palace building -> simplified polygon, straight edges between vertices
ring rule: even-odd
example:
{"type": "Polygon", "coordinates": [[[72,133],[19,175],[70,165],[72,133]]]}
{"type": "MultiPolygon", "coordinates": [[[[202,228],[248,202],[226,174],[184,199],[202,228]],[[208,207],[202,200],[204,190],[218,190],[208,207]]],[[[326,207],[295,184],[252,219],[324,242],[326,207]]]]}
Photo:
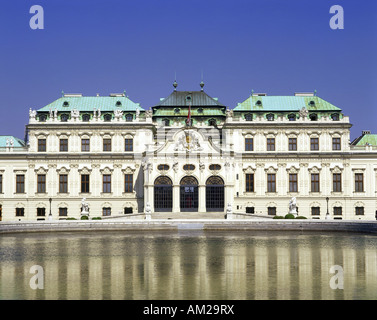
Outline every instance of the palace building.
{"type": "Polygon", "coordinates": [[[246,100],[231,108],[205,93],[203,81],[198,91],[178,91],[176,81],[173,92],[147,110],[129,99],[125,93],[106,96],[83,96],[79,94],[65,94],[51,103],[36,110],[29,109],[29,119],[24,140],[9,136],[0,136],[0,217],[4,221],[80,218],[83,198],[89,206],[89,217],[142,217],[147,209],[154,218],[164,212],[176,213],[187,212],[206,213],[225,212],[229,206],[234,214],[249,216],[264,216],[287,215],[291,198],[296,198],[298,215],[313,219],[375,220],[377,211],[377,135],[365,130],[360,137],[350,142],[351,123],[341,109],[312,93],[296,93],[291,96],[272,96],[262,93],[252,93],[246,100]]]}

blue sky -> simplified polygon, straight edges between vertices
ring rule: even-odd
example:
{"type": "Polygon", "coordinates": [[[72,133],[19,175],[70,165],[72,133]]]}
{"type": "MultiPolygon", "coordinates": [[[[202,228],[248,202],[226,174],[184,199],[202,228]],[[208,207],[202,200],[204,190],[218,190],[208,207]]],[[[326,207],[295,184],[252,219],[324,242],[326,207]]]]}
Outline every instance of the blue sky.
{"type": "Polygon", "coordinates": [[[296,92],[317,90],[319,96],[339,107],[349,116],[353,125],[350,136],[355,139],[364,129],[376,133],[377,107],[376,91],[377,83],[377,1],[373,0],[257,0],[234,0],[230,1],[208,0],[140,0],[136,1],[114,0],[32,0],[2,0],[0,11],[0,135],[14,135],[23,139],[25,125],[28,121],[28,110],[40,108],[60,97],[62,92],[107,95],[125,90],[131,99],[147,109],[172,92],[175,71],[179,90],[198,90],[203,70],[206,92],[231,108],[248,97],[252,90],[270,95],[292,95],[296,92]],[[328,24],[332,15],[328,12],[333,4],[344,7],[344,30],[332,30],[328,24]],[[31,5],[41,5],[44,10],[44,30],[32,30],[29,26],[31,5]]]}

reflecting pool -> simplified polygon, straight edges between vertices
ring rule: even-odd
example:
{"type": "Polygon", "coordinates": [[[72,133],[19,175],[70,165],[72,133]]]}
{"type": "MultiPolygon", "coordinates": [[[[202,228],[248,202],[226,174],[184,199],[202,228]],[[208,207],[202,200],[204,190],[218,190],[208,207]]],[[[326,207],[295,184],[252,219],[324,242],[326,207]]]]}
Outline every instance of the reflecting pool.
{"type": "Polygon", "coordinates": [[[0,236],[0,299],[181,299],[242,300],[259,299],[377,299],[377,236],[348,233],[257,232],[253,231],[208,232],[187,230],[180,232],[73,232],[9,234],[0,236]],[[36,283],[35,272],[30,273],[30,268],[35,265],[42,266],[43,289],[31,289],[30,282],[36,283]],[[332,266],[340,266],[344,272],[331,270],[332,266]],[[334,284],[339,287],[343,278],[343,289],[334,289],[334,284]]]}

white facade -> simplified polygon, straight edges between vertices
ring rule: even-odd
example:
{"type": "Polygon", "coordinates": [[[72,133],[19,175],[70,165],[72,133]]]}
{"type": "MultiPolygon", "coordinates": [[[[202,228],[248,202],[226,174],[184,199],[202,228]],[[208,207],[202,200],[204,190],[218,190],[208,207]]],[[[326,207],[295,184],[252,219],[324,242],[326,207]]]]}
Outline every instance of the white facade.
{"type": "Polygon", "coordinates": [[[81,202],[84,197],[89,205],[90,217],[113,216],[123,216],[130,213],[143,213],[148,202],[153,215],[166,211],[177,213],[184,211],[196,212],[221,211],[225,213],[227,205],[231,205],[234,213],[249,213],[256,216],[287,215],[290,198],[297,198],[298,214],[307,218],[324,219],[328,211],[330,218],[374,220],[377,208],[377,146],[352,146],[350,142],[350,124],[347,116],[335,121],[325,116],[313,122],[306,117],[299,117],[294,123],[279,115],[272,122],[258,116],[251,122],[229,112],[214,128],[204,121],[199,121],[193,126],[186,126],[174,121],[168,126],[163,126],[152,117],[152,113],[144,112],[135,116],[132,121],[114,117],[110,122],[96,117],[85,123],[75,116],[64,122],[58,121],[57,117],[38,122],[35,114],[31,114],[28,129],[29,143],[24,147],[3,146],[0,150],[0,168],[1,184],[0,195],[1,217],[3,221],[47,219],[51,209],[52,219],[80,218],[81,202]],[[156,182],[159,177],[166,182],[157,195],[156,182]],[[211,177],[216,177],[222,184],[212,186],[211,177]],[[83,190],[83,176],[89,177],[83,190]],[[187,187],[182,181],[191,181],[187,187]],[[215,207],[219,195],[219,208],[215,207]],[[182,197],[186,187],[188,194],[182,197]],[[213,197],[209,205],[209,197],[213,197]]]}

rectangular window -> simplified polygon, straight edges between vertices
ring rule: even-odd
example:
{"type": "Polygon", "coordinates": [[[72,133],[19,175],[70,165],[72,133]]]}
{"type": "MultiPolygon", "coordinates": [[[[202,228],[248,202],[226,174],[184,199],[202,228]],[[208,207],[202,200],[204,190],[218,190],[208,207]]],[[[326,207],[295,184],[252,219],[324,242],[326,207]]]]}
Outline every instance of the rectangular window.
{"type": "Polygon", "coordinates": [[[68,193],[68,175],[64,174],[60,174],[62,175],[59,175],[59,193],[68,193]]]}
{"type": "Polygon", "coordinates": [[[268,174],[267,177],[267,192],[276,192],[276,175],[274,174],[268,174]]]}
{"type": "Polygon", "coordinates": [[[0,175],[0,193],[3,193],[3,177],[4,176],[0,175]]]}
{"type": "Polygon", "coordinates": [[[342,191],[341,174],[339,173],[334,173],[333,176],[333,192],[342,192],[342,191]]]}
{"type": "Polygon", "coordinates": [[[104,216],[111,216],[111,208],[107,207],[105,207],[102,209],[103,215],[104,216]]]}
{"type": "Polygon", "coordinates": [[[254,174],[246,174],[246,192],[254,192],[254,174]]]}
{"type": "Polygon", "coordinates": [[[341,150],[341,138],[333,138],[332,141],[332,150],[341,150]]]}
{"type": "Polygon", "coordinates": [[[311,138],[310,141],[310,150],[314,151],[318,151],[319,149],[319,138],[311,138]]]}
{"type": "Polygon", "coordinates": [[[320,214],[320,207],[311,207],[311,214],[314,216],[319,216],[320,214]]]}
{"type": "Polygon", "coordinates": [[[253,138],[245,138],[245,151],[253,151],[253,138]]]}
{"type": "Polygon", "coordinates": [[[364,215],[364,207],[356,207],[355,210],[355,214],[358,215],[364,215]]]}
{"type": "Polygon", "coordinates": [[[59,216],[67,216],[67,208],[59,208],[59,216]]]}
{"type": "Polygon", "coordinates": [[[124,214],[132,214],[133,212],[133,208],[131,207],[125,207],[124,210],[124,214]]]}
{"type": "Polygon", "coordinates": [[[16,216],[22,216],[23,218],[24,214],[24,208],[16,208],[16,216]]]}
{"type": "Polygon", "coordinates": [[[16,175],[16,193],[25,193],[25,176],[23,175],[16,175]]]}
{"type": "Polygon", "coordinates": [[[89,182],[90,180],[89,179],[90,177],[91,176],[83,174],[85,175],[81,175],[81,193],[87,193],[91,192],[89,190],[89,182]]]}
{"type": "Polygon", "coordinates": [[[134,192],[133,191],[133,175],[131,174],[125,174],[125,191],[123,192],[128,193],[134,192]]]}
{"type": "Polygon", "coordinates": [[[107,152],[111,151],[111,139],[103,139],[103,151],[107,151],[107,152]]]}
{"type": "Polygon", "coordinates": [[[276,207],[268,207],[268,215],[272,215],[275,216],[276,214],[276,207]]]}
{"type": "Polygon", "coordinates": [[[311,192],[320,192],[319,175],[318,173],[314,173],[316,174],[311,174],[311,192]]]}
{"type": "Polygon", "coordinates": [[[289,138],[289,151],[297,151],[297,138],[289,138]]]}
{"type": "Polygon", "coordinates": [[[342,207],[335,207],[334,206],[333,211],[334,216],[341,216],[342,214],[342,207]]]}
{"type": "Polygon", "coordinates": [[[46,150],[46,139],[38,139],[38,152],[45,152],[46,150]]]}
{"type": "Polygon", "coordinates": [[[43,216],[44,218],[45,214],[45,208],[37,208],[37,216],[43,216]]]}
{"type": "Polygon", "coordinates": [[[89,152],[90,150],[90,140],[88,139],[81,139],[81,151],[84,152],[89,152]]]}
{"type": "Polygon", "coordinates": [[[363,175],[363,173],[356,173],[355,176],[355,192],[364,192],[363,175]]]}
{"type": "Polygon", "coordinates": [[[37,175],[37,192],[40,193],[45,193],[46,191],[46,175],[44,174],[41,174],[37,175]]]}
{"type": "Polygon", "coordinates": [[[133,151],[133,139],[125,139],[125,151],[133,151]]]}
{"type": "Polygon", "coordinates": [[[275,151],[275,138],[267,138],[267,151],[275,151]]]}
{"type": "Polygon", "coordinates": [[[297,174],[289,174],[289,192],[298,192],[298,187],[297,174]]]}
{"type": "Polygon", "coordinates": [[[111,175],[103,175],[103,193],[111,193],[111,175]]]}
{"type": "Polygon", "coordinates": [[[60,152],[68,152],[68,139],[60,139],[60,152]]]}
{"type": "Polygon", "coordinates": [[[250,214],[254,214],[255,212],[255,207],[246,207],[246,213],[250,214]]]}

